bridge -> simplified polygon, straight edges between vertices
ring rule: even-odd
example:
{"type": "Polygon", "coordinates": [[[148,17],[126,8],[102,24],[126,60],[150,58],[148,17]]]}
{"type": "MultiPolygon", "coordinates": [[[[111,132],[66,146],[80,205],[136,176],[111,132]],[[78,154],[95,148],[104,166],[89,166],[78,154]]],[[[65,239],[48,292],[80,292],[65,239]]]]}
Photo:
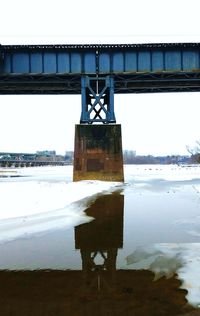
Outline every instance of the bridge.
{"type": "Polygon", "coordinates": [[[56,156],[57,155],[52,156],[48,155],[44,156],[44,154],[36,153],[28,153],[4,152],[0,152],[0,167],[25,167],[46,166],[62,166],[70,164],[67,160],[61,159],[56,156]]]}
{"type": "Polygon", "coordinates": [[[4,159],[0,160],[0,167],[28,167],[51,166],[64,166],[69,164],[65,161],[49,161],[31,160],[24,160],[24,161],[13,159],[4,159]]]}
{"type": "Polygon", "coordinates": [[[160,43],[154,44],[94,45],[0,45],[0,94],[81,94],[82,98],[81,124],[76,126],[74,168],[74,179],[97,178],[100,173],[100,179],[115,180],[123,179],[121,135],[120,125],[113,126],[116,122],[114,110],[114,94],[135,93],[180,92],[191,92],[200,91],[200,43],[160,43]],[[102,123],[106,126],[93,125],[89,127],[93,123],[102,123]],[[116,176],[117,172],[120,176],[116,176]]]}
{"type": "Polygon", "coordinates": [[[82,88],[81,77],[88,76],[95,77],[108,76],[114,78],[114,93],[132,93],[182,91],[199,91],[200,59],[199,60],[200,48],[200,43],[165,43],[165,44],[99,45],[0,45],[0,94],[41,94],[80,94],[82,88]]]}

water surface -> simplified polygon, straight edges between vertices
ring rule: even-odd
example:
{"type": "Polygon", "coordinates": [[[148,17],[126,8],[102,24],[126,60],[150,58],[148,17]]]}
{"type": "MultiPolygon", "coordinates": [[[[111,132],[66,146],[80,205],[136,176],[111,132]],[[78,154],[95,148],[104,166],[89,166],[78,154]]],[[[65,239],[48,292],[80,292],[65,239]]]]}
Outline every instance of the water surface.
{"type": "Polygon", "coordinates": [[[125,166],[125,183],[113,183],[97,181],[83,181],[72,184],[72,167],[17,169],[17,178],[1,178],[0,183],[0,255],[0,286],[1,300],[4,300],[4,315],[31,314],[51,315],[55,312],[59,315],[185,315],[200,306],[200,283],[196,282],[200,269],[200,259],[199,255],[200,245],[200,166],[132,166],[125,166]]]}

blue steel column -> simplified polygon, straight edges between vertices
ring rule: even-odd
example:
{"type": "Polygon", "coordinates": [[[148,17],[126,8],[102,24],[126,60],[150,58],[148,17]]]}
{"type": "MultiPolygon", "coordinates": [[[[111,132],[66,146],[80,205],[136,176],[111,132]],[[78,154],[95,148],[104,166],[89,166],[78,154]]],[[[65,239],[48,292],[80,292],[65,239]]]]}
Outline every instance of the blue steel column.
{"type": "Polygon", "coordinates": [[[87,84],[86,83],[86,78],[87,77],[83,76],[81,78],[81,97],[82,107],[80,123],[87,123],[89,118],[88,117],[87,105],[86,88],[87,84]]]}
{"type": "Polygon", "coordinates": [[[80,123],[85,124],[100,123],[107,124],[112,123],[116,123],[114,111],[114,81],[111,76],[101,77],[96,77],[82,76],[81,81],[82,105],[82,110],[81,114],[80,123]]]}
{"type": "Polygon", "coordinates": [[[108,78],[110,82],[109,83],[110,87],[109,100],[109,116],[110,114],[109,121],[112,123],[116,123],[116,120],[114,110],[114,79],[111,77],[108,78]]]}

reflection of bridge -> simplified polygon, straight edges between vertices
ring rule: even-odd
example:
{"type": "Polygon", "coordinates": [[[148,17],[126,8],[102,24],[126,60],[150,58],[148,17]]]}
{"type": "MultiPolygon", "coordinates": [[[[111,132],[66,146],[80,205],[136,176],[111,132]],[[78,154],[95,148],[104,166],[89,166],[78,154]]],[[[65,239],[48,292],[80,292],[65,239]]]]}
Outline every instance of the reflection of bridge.
{"type": "MultiPolygon", "coordinates": [[[[176,43],[172,44],[88,45],[0,45],[0,94],[82,94],[82,108],[80,121],[81,125],[76,126],[74,165],[74,180],[85,179],[98,179],[123,181],[123,172],[121,134],[121,129],[119,125],[112,126],[116,121],[114,110],[114,94],[125,93],[144,93],[165,92],[200,91],[200,43],[176,43]],[[87,124],[103,123],[110,126],[91,129],[87,124]]],[[[72,110],[69,105],[69,114],[72,110]]]]}
{"type": "Polygon", "coordinates": [[[89,316],[94,315],[101,316],[108,315],[113,316],[130,315],[143,316],[150,315],[155,316],[184,315],[186,311],[190,311],[194,308],[186,305],[185,295],[187,294],[185,290],[180,289],[181,282],[175,278],[167,279],[163,278],[155,282],[153,280],[153,273],[148,271],[128,270],[118,269],[117,264],[117,259],[118,249],[123,248],[123,232],[124,196],[119,193],[112,194],[98,197],[86,211],[88,215],[95,218],[92,222],[75,227],[75,247],[80,253],[82,264],[82,270],[66,270],[6,271],[0,271],[0,297],[1,311],[3,316],[16,315],[52,315],[89,316]]]}

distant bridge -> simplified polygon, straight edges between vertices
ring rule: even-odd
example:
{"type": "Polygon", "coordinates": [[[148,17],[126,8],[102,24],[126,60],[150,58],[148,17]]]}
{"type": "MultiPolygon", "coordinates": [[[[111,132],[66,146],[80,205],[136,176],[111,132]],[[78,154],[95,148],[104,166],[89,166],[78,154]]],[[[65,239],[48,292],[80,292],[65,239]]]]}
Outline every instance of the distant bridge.
{"type": "Polygon", "coordinates": [[[0,152],[0,167],[15,167],[44,166],[50,165],[53,166],[59,166],[68,165],[70,161],[67,161],[59,159],[58,160],[56,156],[49,156],[45,157],[41,154],[35,153],[17,153],[11,152],[13,153],[5,152],[0,152]]]}
{"type": "Polygon", "coordinates": [[[27,167],[44,166],[60,166],[69,165],[69,163],[65,161],[52,161],[28,160],[19,160],[7,159],[3,159],[1,160],[0,161],[0,167],[27,167]]]}

